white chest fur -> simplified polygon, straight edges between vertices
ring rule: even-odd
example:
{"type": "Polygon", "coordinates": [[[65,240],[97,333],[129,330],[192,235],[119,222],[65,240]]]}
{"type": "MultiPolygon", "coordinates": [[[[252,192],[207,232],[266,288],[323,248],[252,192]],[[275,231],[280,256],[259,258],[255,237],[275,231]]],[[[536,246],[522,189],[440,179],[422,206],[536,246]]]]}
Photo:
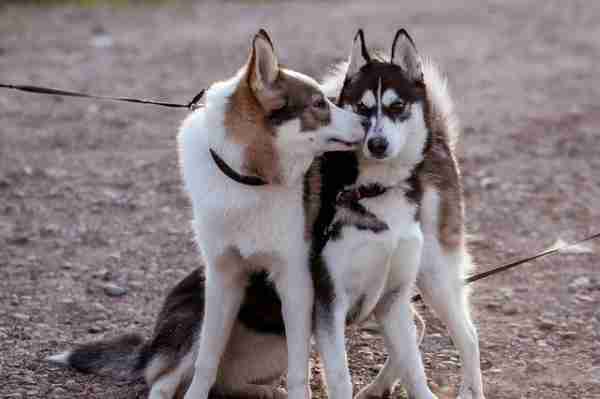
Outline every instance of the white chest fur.
{"type": "Polygon", "coordinates": [[[390,282],[390,269],[396,266],[392,261],[397,245],[400,240],[414,236],[420,229],[420,223],[414,218],[418,207],[405,197],[403,188],[397,188],[388,191],[384,195],[368,199],[361,200],[360,204],[382,221],[386,223],[388,229],[380,232],[375,232],[358,228],[352,225],[346,225],[341,229],[339,238],[328,242],[324,249],[323,254],[326,266],[334,284],[336,301],[343,302],[341,307],[348,309],[360,303],[357,322],[369,315],[385,293],[388,288],[393,288],[394,282],[390,282]]]}

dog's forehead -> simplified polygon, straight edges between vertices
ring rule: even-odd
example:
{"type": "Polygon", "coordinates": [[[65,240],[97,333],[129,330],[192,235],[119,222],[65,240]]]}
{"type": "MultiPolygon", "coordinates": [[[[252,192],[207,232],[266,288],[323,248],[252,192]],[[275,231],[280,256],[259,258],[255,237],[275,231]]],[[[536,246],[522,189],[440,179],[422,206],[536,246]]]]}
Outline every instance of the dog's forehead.
{"type": "Polygon", "coordinates": [[[420,94],[418,89],[414,82],[410,81],[401,67],[391,63],[375,62],[366,65],[358,72],[354,75],[349,77],[345,85],[340,99],[342,104],[346,104],[357,103],[362,101],[368,106],[372,106],[375,100],[379,101],[379,95],[384,104],[388,105],[398,99],[402,99],[406,101],[413,102],[419,100],[420,94]]]}

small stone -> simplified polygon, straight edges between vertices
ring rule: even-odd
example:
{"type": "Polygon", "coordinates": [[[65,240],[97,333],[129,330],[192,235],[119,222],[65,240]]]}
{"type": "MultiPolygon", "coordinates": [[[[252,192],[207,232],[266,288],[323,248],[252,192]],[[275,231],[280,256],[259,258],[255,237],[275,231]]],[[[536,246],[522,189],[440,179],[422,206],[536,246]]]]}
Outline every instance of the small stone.
{"type": "Polygon", "coordinates": [[[17,235],[8,239],[8,243],[14,245],[18,246],[22,246],[26,245],[29,241],[30,240],[28,236],[24,235],[17,235]]]}
{"type": "Polygon", "coordinates": [[[60,387],[55,387],[52,392],[52,396],[55,398],[65,398],[68,393],[65,389],[60,387]]]}
{"type": "Polygon", "coordinates": [[[101,304],[102,303],[96,302],[92,304],[92,307],[93,311],[98,312],[99,312],[103,313],[107,311],[106,307],[101,304]]]}
{"type": "Polygon", "coordinates": [[[71,379],[68,379],[64,384],[65,388],[71,391],[76,391],[80,390],[80,386],[79,385],[75,380],[71,379]]]}
{"type": "Polygon", "coordinates": [[[113,297],[117,297],[125,295],[127,293],[127,289],[123,287],[117,285],[113,283],[107,283],[103,285],[103,288],[106,294],[113,297]]]}
{"type": "Polygon", "coordinates": [[[14,313],[13,316],[15,318],[22,321],[28,321],[30,320],[30,316],[25,314],[19,313],[14,313]]]}
{"type": "Polygon", "coordinates": [[[96,325],[93,325],[88,328],[88,332],[92,334],[96,334],[102,332],[102,328],[101,327],[96,325]]]}
{"type": "Polygon", "coordinates": [[[104,279],[102,280],[106,279],[109,274],[110,274],[108,270],[104,268],[95,271],[92,273],[92,277],[97,278],[104,279]]]}
{"type": "Polygon", "coordinates": [[[38,383],[30,376],[24,376],[21,380],[22,383],[30,385],[35,385],[38,383]]]}
{"type": "Polygon", "coordinates": [[[510,316],[515,315],[519,313],[519,309],[516,306],[512,305],[506,305],[502,307],[502,310],[503,314],[510,316]]]}
{"type": "Polygon", "coordinates": [[[543,330],[551,330],[555,328],[556,324],[553,320],[548,319],[544,318],[540,318],[539,320],[538,318],[538,327],[543,330]]]}
{"type": "Polygon", "coordinates": [[[564,339],[573,339],[577,337],[577,332],[573,331],[565,331],[559,333],[560,337],[564,339]]]}
{"type": "Polygon", "coordinates": [[[497,187],[499,185],[500,181],[499,179],[492,177],[483,177],[480,182],[480,184],[481,188],[485,189],[489,189],[497,187]]]}
{"type": "Polygon", "coordinates": [[[546,370],[546,366],[540,362],[535,360],[534,360],[530,362],[529,362],[526,368],[526,372],[541,372],[546,370]]]}
{"type": "Polygon", "coordinates": [[[141,281],[136,281],[138,280],[129,282],[129,286],[131,286],[133,288],[140,289],[144,287],[145,283],[141,281]]]}

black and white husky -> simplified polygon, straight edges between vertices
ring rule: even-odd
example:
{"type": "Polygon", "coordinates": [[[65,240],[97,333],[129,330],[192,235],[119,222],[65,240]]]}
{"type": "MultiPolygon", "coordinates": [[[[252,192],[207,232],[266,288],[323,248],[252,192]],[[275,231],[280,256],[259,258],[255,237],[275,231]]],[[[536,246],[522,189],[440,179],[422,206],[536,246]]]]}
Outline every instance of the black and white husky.
{"type": "MultiPolygon", "coordinates": [[[[463,399],[483,399],[477,332],[470,318],[463,279],[472,262],[465,246],[463,223],[463,203],[460,175],[454,152],[455,143],[458,137],[458,126],[445,81],[430,62],[422,62],[410,37],[404,30],[399,30],[394,38],[390,58],[386,60],[370,54],[365,45],[362,30],[357,33],[347,71],[326,83],[329,89],[341,86],[339,103],[368,119],[363,147],[354,160],[347,155],[327,155],[321,160],[336,167],[321,167],[321,178],[327,181],[354,180],[336,195],[336,206],[329,206],[331,222],[320,248],[313,253],[312,265],[315,278],[315,336],[326,374],[330,399],[351,399],[352,387],[346,358],[344,332],[347,322],[361,322],[373,313],[378,322],[388,351],[388,359],[375,380],[358,394],[358,399],[387,396],[400,379],[411,398],[428,399],[436,397],[428,387],[418,347],[410,302],[415,281],[425,300],[445,322],[460,353],[463,364],[463,381],[459,396],[463,399]]],[[[325,214],[328,207],[325,203],[320,212],[325,214]]]]}
{"type": "Polygon", "coordinates": [[[179,134],[180,158],[185,186],[191,198],[194,216],[193,227],[205,267],[206,282],[199,282],[193,275],[181,283],[168,298],[156,326],[154,338],[147,344],[132,336],[119,338],[115,341],[90,344],[50,358],[83,370],[129,375],[142,374],[151,387],[150,398],[170,398],[183,392],[186,399],[206,399],[210,390],[233,396],[270,398],[278,394],[272,387],[264,384],[287,370],[288,396],[294,399],[305,399],[310,396],[308,371],[314,293],[308,265],[311,239],[304,204],[304,176],[316,156],[326,151],[350,150],[363,141],[362,117],[334,105],[323,93],[318,83],[310,77],[280,66],[270,39],[262,29],[254,38],[248,61],[233,78],[212,85],[205,94],[205,106],[191,113],[181,126],[179,134]],[[268,298],[275,289],[281,305],[278,311],[287,335],[282,338],[280,325],[275,325],[272,332],[262,320],[258,328],[252,328],[252,311],[268,298]],[[269,292],[251,296],[255,278],[266,273],[273,284],[269,292]]]}

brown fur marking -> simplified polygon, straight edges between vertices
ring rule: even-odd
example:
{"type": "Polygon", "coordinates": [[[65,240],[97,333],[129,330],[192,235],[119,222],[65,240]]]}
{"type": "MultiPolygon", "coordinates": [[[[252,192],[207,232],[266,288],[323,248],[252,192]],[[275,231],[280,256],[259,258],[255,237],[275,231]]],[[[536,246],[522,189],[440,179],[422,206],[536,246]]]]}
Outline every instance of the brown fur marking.
{"type": "Polygon", "coordinates": [[[432,189],[439,194],[438,224],[438,237],[443,247],[448,250],[456,249],[464,243],[464,205],[459,167],[456,159],[448,143],[447,122],[435,108],[427,96],[425,103],[425,121],[431,135],[425,151],[423,166],[420,176],[425,190],[432,189]]]}
{"type": "Polygon", "coordinates": [[[243,171],[239,173],[259,176],[271,183],[277,183],[281,182],[279,162],[274,146],[274,138],[275,132],[268,122],[266,113],[254,95],[247,81],[243,79],[230,98],[225,115],[224,122],[228,137],[235,143],[241,145],[244,149],[243,171]]]}

